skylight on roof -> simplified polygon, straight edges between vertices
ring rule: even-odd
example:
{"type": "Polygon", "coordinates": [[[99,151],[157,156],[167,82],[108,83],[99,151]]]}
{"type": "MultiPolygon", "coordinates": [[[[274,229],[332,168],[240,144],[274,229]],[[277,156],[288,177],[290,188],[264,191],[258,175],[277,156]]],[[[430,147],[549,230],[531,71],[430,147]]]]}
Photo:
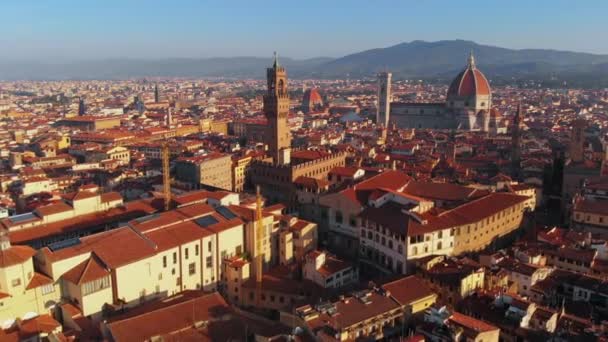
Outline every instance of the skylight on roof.
{"type": "Polygon", "coordinates": [[[75,237],[77,238],[72,238],[65,240],[56,242],[48,245],[48,248],[53,252],[70,247],[75,246],[81,243],[80,238],[75,237]]]}
{"type": "Polygon", "coordinates": [[[35,214],[31,212],[30,212],[28,213],[27,213],[16,215],[9,217],[10,221],[15,224],[23,222],[34,219],[36,218],[35,214]]]}
{"type": "Polygon", "coordinates": [[[210,215],[200,218],[196,219],[195,221],[199,226],[204,227],[208,227],[219,222],[216,218],[210,215]]]}
{"type": "Polygon", "coordinates": [[[237,216],[237,215],[233,213],[230,209],[224,206],[221,206],[215,209],[221,215],[228,220],[230,220],[238,217],[237,216]]]}

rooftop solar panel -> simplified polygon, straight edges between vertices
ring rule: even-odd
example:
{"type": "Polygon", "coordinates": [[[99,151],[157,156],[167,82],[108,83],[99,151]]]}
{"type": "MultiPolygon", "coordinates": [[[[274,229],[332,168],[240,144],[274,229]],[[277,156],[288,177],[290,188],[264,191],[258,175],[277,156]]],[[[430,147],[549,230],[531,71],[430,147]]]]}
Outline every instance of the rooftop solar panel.
{"type": "Polygon", "coordinates": [[[59,250],[77,245],[81,243],[80,239],[78,238],[71,238],[66,240],[60,241],[53,243],[48,246],[50,250],[54,252],[59,250]]]}
{"type": "Polygon", "coordinates": [[[228,220],[230,220],[238,217],[228,208],[224,206],[221,206],[215,209],[221,215],[228,220]]]}
{"type": "Polygon", "coordinates": [[[215,217],[211,216],[204,216],[206,217],[199,218],[194,221],[200,226],[203,227],[208,227],[219,222],[215,217]]]}
{"type": "Polygon", "coordinates": [[[138,223],[143,223],[149,221],[158,217],[160,215],[157,213],[156,213],[149,215],[145,216],[135,219],[138,223]]]}
{"type": "Polygon", "coordinates": [[[30,212],[28,213],[27,213],[16,215],[9,217],[10,221],[13,223],[18,223],[23,222],[36,218],[35,214],[31,212],[30,212]]]}

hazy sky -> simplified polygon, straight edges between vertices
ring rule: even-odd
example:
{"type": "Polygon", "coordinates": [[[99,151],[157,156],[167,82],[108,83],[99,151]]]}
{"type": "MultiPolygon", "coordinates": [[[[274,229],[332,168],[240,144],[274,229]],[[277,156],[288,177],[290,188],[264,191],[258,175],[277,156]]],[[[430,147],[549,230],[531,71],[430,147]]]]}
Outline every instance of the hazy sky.
{"type": "Polygon", "coordinates": [[[275,49],[282,55],[298,58],[321,56],[335,57],[371,48],[388,46],[405,41],[424,40],[466,39],[480,43],[512,48],[548,48],[608,54],[608,19],[608,0],[504,0],[500,1],[452,0],[397,0],[393,1],[371,0],[282,0],[212,1],[192,0],[0,0],[0,59],[56,60],[73,59],[96,59],[114,57],[148,58],[236,56],[270,56],[275,49]]]}

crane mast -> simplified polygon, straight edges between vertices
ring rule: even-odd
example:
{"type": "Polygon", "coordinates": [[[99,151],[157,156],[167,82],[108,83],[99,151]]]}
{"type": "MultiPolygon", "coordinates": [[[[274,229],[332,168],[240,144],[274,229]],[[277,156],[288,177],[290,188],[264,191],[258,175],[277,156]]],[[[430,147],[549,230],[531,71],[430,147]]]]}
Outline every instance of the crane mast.
{"type": "Polygon", "coordinates": [[[257,305],[259,308],[262,294],[262,292],[263,259],[264,257],[263,248],[263,243],[266,237],[266,232],[263,226],[262,203],[262,199],[259,186],[258,185],[256,192],[256,203],[255,240],[256,248],[255,261],[256,265],[255,269],[256,283],[256,295],[257,305]]]}
{"type": "Polygon", "coordinates": [[[171,197],[171,188],[170,169],[170,165],[169,158],[170,156],[168,143],[164,140],[161,145],[162,157],[162,165],[163,181],[164,203],[164,208],[166,212],[170,209],[171,197]]]}

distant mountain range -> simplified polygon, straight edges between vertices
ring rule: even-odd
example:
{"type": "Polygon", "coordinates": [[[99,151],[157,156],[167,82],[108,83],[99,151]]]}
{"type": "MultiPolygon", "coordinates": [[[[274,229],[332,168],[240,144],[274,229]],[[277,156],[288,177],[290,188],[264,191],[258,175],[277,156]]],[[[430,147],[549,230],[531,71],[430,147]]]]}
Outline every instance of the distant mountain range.
{"type": "MultiPolygon", "coordinates": [[[[392,71],[394,78],[424,79],[446,82],[455,76],[465,65],[469,53],[473,50],[479,68],[495,83],[531,80],[543,81],[547,85],[560,85],[566,82],[571,86],[594,87],[608,87],[608,55],[538,49],[528,49],[516,50],[478,44],[472,41],[458,40],[448,40],[435,42],[413,41],[388,47],[368,50],[333,59],[324,57],[302,60],[281,58],[281,63],[287,67],[291,78],[357,78],[370,77],[382,70],[392,71]]],[[[209,58],[193,59],[179,58],[152,60],[126,59],[113,59],[63,63],[0,62],[0,79],[10,80],[21,79],[117,79],[151,77],[214,77],[261,78],[265,75],[264,68],[270,65],[271,58],[249,57],[233,57],[229,58],[209,58]]]]}

